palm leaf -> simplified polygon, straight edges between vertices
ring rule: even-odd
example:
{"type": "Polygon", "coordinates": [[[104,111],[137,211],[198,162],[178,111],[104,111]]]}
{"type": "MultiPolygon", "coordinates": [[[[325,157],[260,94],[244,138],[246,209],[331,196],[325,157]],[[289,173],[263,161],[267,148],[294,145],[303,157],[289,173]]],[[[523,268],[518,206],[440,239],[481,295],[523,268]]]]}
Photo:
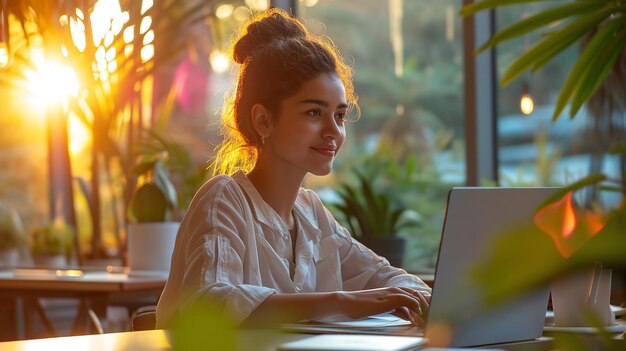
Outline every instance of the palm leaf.
{"type": "Polygon", "coordinates": [[[563,198],[567,194],[591,185],[600,183],[608,178],[604,174],[592,174],[581,179],[558,190],[544,201],[538,208],[540,209],[563,198]]]}
{"type": "Polygon", "coordinates": [[[592,62],[596,60],[598,51],[606,45],[612,35],[620,24],[622,24],[620,20],[612,19],[607,22],[596,34],[584,50],[572,68],[565,81],[561,89],[552,118],[553,121],[556,121],[567,104],[575,90],[576,86],[580,84],[584,71],[588,70],[593,66],[592,62]]]}
{"type": "MultiPolygon", "coordinates": [[[[522,4],[534,2],[550,1],[548,0],[483,0],[485,1],[476,2],[470,5],[463,7],[460,12],[462,16],[468,16],[484,10],[505,6],[517,4],[522,4]]],[[[604,1],[609,1],[607,0],[601,0],[604,1]]]]}
{"type": "Polygon", "coordinates": [[[535,45],[511,64],[504,74],[501,80],[501,85],[505,86],[532,66],[535,62],[552,57],[563,50],[568,47],[612,14],[616,9],[618,5],[612,4],[599,11],[575,20],[565,27],[547,36],[535,45]]]}
{"type": "Polygon", "coordinates": [[[573,117],[582,106],[584,102],[588,100],[604,80],[618,58],[621,54],[626,42],[626,27],[623,27],[619,33],[613,37],[609,45],[606,45],[598,55],[585,76],[580,78],[581,82],[579,83],[578,88],[572,99],[572,106],[570,110],[570,117],[573,117]]]}
{"type": "Polygon", "coordinates": [[[484,44],[477,50],[478,53],[488,48],[494,47],[496,45],[520,36],[568,17],[586,13],[593,11],[604,5],[600,2],[577,2],[556,7],[513,24],[499,31],[495,34],[484,44]]]}

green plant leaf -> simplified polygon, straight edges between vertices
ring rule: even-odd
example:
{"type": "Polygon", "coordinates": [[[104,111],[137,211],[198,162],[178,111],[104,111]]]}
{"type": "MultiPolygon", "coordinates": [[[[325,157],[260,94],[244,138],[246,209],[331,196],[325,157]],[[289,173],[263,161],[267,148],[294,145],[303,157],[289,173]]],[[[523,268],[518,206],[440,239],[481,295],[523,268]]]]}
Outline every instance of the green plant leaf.
{"type": "Polygon", "coordinates": [[[550,34],[537,43],[530,49],[512,63],[503,75],[501,81],[501,85],[506,86],[514,79],[534,65],[537,61],[542,60],[545,62],[546,57],[551,57],[568,47],[583,36],[592,28],[604,20],[616,10],[617,5],[609,5],[602,10],[575,20],[563,28],[550,34]]]}
{"type": "Polygon", "coordinates": [[[493,243],[477,266],[473,268],[471,277],[482,287],[481,294],[486,302],[494,304],[498,303],[543,286],[566,269],[566,261],[559,253],[550,237],[543,233],[532,224],[528,223],[524,225],[518,224],[513,228],[504,228],[501,234],[496,235],[493,243]],[[537,259],[528,259],[530,251],[537,259]]]}
{"type": "Polygon", "coordinates": [[[626,241],[624,237],[624,228],[626,228],[626,206],[622,206],[612,211],[609,215],[609,217],[603,228],[593,237],[586,242],[580,249],[571,256],[569,260],[572,267],[577,268],[592,266],[599,261],[609,268],[622,269],[626,269],[626,262],[624,259],[624,252],[626,252],[626,241]]]}
{"type": "Polygon", "coordinates": [[[129,208],[129,217],[139,222],[165,222],[168,204],[164,194],[154,183],[145,183],[137,189],[134,195],[129,208]]]}
{"type": "Polygon", "coordinates": [[[468,16],[484,10],[491,9],[499,7],[512,5],[517,4],[522,4],[534,2],[551,1],[549,0],[483,0],[485,1],[476,2],[470,5],[466,6],[461,9],[461,16],[468,16]]]}
{"type": "Polygon", "coordinates": [[[351,187],[347,184],[343,184],[340,188],[339,194],[344,202],[346,209],[344,215],[349,222],[352,218],[357,222],[359,229],[359,235],[369,235],[369,228],[367,224],[367,215],[363,206],[359,202],[359,196],[357,192],[351,187]]]}
{"type": "Polygon", "coordinates": [[[495,34],[484,44],[476,51],[479,53],[501,43],[528,33],[537,29],[568,17],[586,13],[600,8],[603,4],[599,2],[575,2],[556,7],[525,19],[511,25],[499,31],[495,34]]]}
{"type": "MultiPolygon", "coordinates": [[[[360,233],[356,230],[357,228],[354,224],[352,220],[345,215],[342,217],[344,217],[345,223],[352,236],[359,236],[360,233]]],[[[347,205],[345,204],[334,204],[333,206],[339,211],[344,214],[348,213],[349,209],[347,205]]]]}
{"type": "Polygon", "coordinates": [[[626,27],[623,27],[619,33],[613,37],[610,44],[606,45],[603,49],[597,56],[595,62],[586,73],[585,77],[580,77],[581,81],[578,86],[579,88],[574,94],[570,111],[570,117],[575,116],[578,111],[582,106],[597,90],[606,77],[621,54],[626,42],[626,27]]]}
{"type": "Polygon", "coordinates": [[[174,186],[170,180],[168,172],[165,166],[162,161],[158,161],[155,165],[154,170],[154,183],[162,192],[168,204],[171,209],[175,208],[177,201],[177,195],[176,190],[174,186]]]}
{"type": "Polygon", "coordinates": [[[603,191],[621,193],[625,195],[626,195],[626,188],[618,186],[604,185],[599,185],[598,188],[598,190],[603,191]]]}
{"type": "Polygon", "coordinates": [[[599,50],[604,47],[610,39],[610,37],[621,23],[619,20],[612,19],[607,22],[595,35],[594,37],[585,48],[570,71],[561,89],[552,118],[553,121],[556,121],[569,101],[577,85],[580,84],[584,71],[589,69],[592,65],[592,62],[597,55],[599,50]]]}
{"type": "Polygon", "coordinates": [[[375,229],[378,229],[375,221],[379,221],[382,220],[381,215],[382,211],[381,210],[382,203],[380,198],[374,192],[363,175],[357,172],[357,176],[359,180],[361,190],[364,197],[365,202],[365,206],[369,212],[367,219],[371,227],[375,229]]]}
{"type": "Polygon", "coordinates": [[[593,174],[585,177],[558,190],[544,201],[538,208],[542,208],[550,204],[558,201],[564,197],[567,193],[575,191],[594,184],[597,184],[603,181],[607,178],[604,174],[593,174]]]}

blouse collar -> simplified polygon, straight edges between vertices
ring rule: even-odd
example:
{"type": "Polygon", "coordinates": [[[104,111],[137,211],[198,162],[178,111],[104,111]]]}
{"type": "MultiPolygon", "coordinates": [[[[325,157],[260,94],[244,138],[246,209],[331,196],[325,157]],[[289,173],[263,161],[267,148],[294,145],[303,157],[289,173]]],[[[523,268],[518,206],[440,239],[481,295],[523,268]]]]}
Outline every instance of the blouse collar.
{"type": "MultiPolygon", "coordinates": [[[[288,229],[285,223],[273,208],[263,199],[254,185],[243,171],[236,171],[232,176],[243,189],[252,203],[252,211],[258,221],[278,230],[287,233],[288,229]]],[[[295,215],[307,222],[309,226],[319,231],[314,210],[310,204],[303,204],[304,199],[302,197],[303,188],[300,188],[296,201],[293,207],[295,215]]]]}

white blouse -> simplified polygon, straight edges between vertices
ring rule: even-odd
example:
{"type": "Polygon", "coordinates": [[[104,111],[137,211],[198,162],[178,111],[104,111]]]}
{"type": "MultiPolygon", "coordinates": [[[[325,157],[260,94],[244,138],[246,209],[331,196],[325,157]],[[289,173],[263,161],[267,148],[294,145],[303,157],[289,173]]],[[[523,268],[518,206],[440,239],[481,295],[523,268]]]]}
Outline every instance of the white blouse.
{"type": "Polygon", "coordinates": [[[430,288],[418,278],[401,269],[390,266],[388,262],[352,238],[346,230],[338,224],[313,191],[300,188],[293,210],[297,231],[295,247],[295,259],[291,236],[283,220],[263,199],[243,172],[238,172],[231,177],[223,175],[213,177],[199,189],[181,223],[172,257],[169,277],[157,307],[157,327],[164,328],[167,321],[177,313],[179,307],[199,298],[209,298],[218,303],[240,324],[269,296],[278,293],[350,291],[391,286],[404,286],[430,292],[430,288]]]}

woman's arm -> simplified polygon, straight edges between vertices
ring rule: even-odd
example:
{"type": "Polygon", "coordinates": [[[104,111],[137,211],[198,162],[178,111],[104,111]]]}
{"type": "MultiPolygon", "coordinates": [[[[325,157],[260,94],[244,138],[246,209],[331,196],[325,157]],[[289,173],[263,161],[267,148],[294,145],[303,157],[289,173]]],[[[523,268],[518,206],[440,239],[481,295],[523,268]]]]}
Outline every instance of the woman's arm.
{"type": "Polygon", "coordinates": [[[387,312],[395,312],[417,325],[423,325],[422,311],[426,311],[428,307],[428,302],[420,292],[414,289],[399,287],[388,287],[384,288],[355,291],[344,291],[291,294],[275,294],[270,296],[252,312],[245,322],[246,325],[263,325],[295,322],[303,320],[317,320],[328,317],[341,315],[356,319],[387,312]]]}

